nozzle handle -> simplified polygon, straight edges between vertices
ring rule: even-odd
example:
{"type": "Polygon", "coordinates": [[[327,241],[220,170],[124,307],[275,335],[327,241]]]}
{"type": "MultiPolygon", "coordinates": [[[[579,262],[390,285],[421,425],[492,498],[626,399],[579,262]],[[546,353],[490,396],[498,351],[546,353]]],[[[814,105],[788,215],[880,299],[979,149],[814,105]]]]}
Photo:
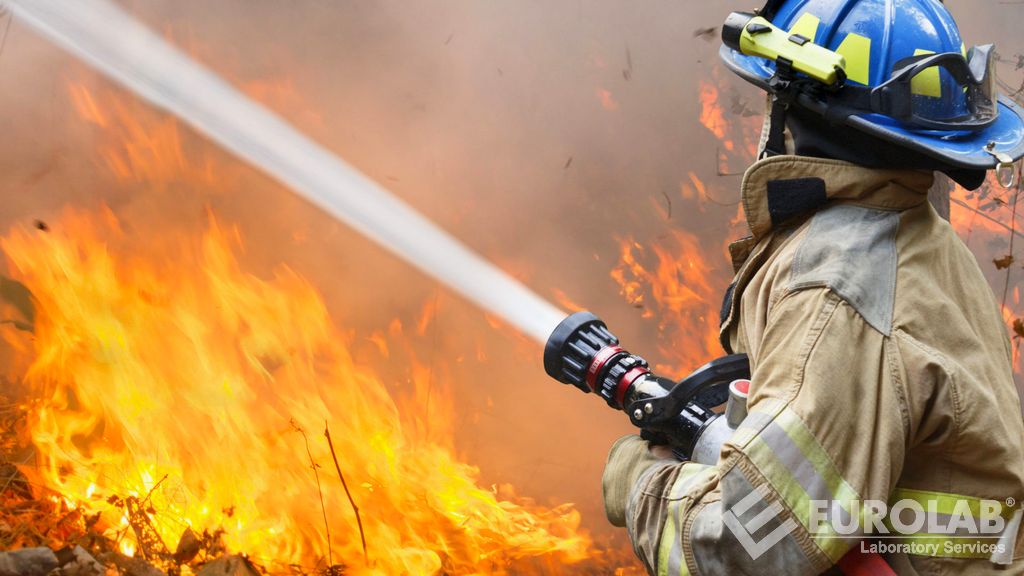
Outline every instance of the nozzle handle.
{"type": "Polygon", "coordinates": [[[726,402],[728,398],[728,384],[736,380],[750,378],[750,368],[749,359],[746,354],[733,354],[709,362],[678,383],[664,396],[639,400],[628,406],[626,411],[635,426],[648,426],[672,421],[690,402],[697,401],[708,406],[716,406],[726,402]]]}

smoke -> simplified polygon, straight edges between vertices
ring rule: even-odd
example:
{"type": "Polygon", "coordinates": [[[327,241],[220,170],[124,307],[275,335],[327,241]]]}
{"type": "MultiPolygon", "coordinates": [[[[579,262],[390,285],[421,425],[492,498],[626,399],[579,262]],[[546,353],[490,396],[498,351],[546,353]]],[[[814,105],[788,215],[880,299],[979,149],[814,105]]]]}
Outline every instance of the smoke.
{"type": "Polygon", "coordinates": [[[28,3],[11,2],[17,16],[30,21],[35,28],[108,76],[176,117],[317,206],[449,288],[543,344],[564,313],[473,252],[378,185],[268,111],[177,51],[114,5],[101,0],[87,4],[35,1],[28,3]],[[120,35],[110,36],[108,29],[117,29],[120,35]]]}
{"type": "MultiPolygon", "coordinates": [[[[392,191],[461,240],[510,271],[545,298],[559,291],[605,318],[631,350],[660,363],[658,323],[622,298],[609,272],[617,263],[620,237],[631,236],[640,244],[654,244],[681,227],[697,235],[711,268],[709,281],[724,290],[732,273],[722,247],[733,231],[739,178],[718,174],[743,170],[741,153],[721,167],[718,139],[700,124],[699,79],[716,83],[728,118],[742,130],[744,111],[761,111],[761,94],[725,73],[717,62],[717,33],[697,34],[720,24],[729,10],[754,7],[693,1],[527,0],[479,2],[473,0],[305,2],[150,0],[122,3],[129,11],[392,191]],[[684,197],[681,190],[693,171],[719,203],[684,197]]],[[[67,204],[88,210],[108,203],[133,234],[146,237],[181,228],[201,229],[210,206],[222,221],[237,224],[246,240],[245,263],[257,274],[285,262],[320,288],[339,324],[365,334],[387,327],[394,317],[414,327],[425,303],[437,303],[438,313],[422,336],[421,359],[448,359],[460,417],[458,446],[489,482],[508,483],[542,503],[576,502],[589,528],[605,531],[599,484],[606,451],[616,437],[633,431],[624,416],[544,376],[538,347],[507,329],[495,330],[479,310],[181,126],[184,147],[230,166],[230,185],[181,183],[158,191],[111,175],[100,152],[109,138],[102,127],[83,122],[69,100],[68,82],[115,94],[121,91],[15,20],[0,57],[0,181],[4,185],[0,229],[54,218],[67,204]]],[[[949,2],[969,42],[993,40],[1006,55],[1024,52],[1016,25],[1024,6],[949,2]]],[[[402,368],[383,366],[399,390],[404,385],[402,368]]],[[[125,93],[120,95],[139,114],[157,114],[125,93]]]]}

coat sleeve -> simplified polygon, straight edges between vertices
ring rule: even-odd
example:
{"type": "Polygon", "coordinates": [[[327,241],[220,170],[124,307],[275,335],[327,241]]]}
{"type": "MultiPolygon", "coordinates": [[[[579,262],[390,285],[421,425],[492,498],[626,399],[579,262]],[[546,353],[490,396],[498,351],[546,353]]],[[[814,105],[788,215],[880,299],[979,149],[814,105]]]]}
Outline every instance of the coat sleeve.
{"type": "Polygon", "coordinates": [[[625,523],[635,549],[649,573],[658,575],[785,574],[814,576],[828,569],[861,539],[862,501],[887,501],[900,474],[906,445],[905,404],[896,357],[887,337],[866,324],[854,310],[825,288],[788,293],[772,309],[754,368],[748,417],[723,448],[716,466],[636,459],[635,451],[647,449],[643,442],[621,442],[610,456],[605,486],[619,479],[629,483],[625,508],[625,523]],[[635,467],[623,471],[617,463],[633,457],[635,467]]]}

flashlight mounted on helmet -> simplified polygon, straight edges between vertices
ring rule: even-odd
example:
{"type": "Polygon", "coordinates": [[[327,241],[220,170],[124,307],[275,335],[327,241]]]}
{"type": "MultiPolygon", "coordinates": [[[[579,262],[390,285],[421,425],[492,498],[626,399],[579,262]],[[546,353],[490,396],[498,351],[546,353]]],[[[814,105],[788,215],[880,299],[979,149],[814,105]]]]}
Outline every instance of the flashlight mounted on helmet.
{"type": "Polygon", "coordinates": [[[836,88],[842,86],[846,80],[846,62],[843,56],[833,51],[815,44],[813,40],[799,34],[790,34],[772,24],[765,17],[743,12],[732,12],[724,23],[722,30],[722,40],[725,45],[745,55],[763,58],[776,62],[779,70],[802,74],[827,87],[836,88]]]}
{"type": "Polygon", "coordinates": [[[545,346],[544,365],[548,375],[562,383],[572,385],[584,392],[598,394],[614,409],[625,411],[633,424],[641,429],[646,439],[672,447],[678,457],[695,460],[698,455],[712,462],[717,458],[719,446],[738,424],[745,412],[746,387],[736,382],[749,377],[749,363],[746,355],[732,355],[710,362],[680,382],[655,375],[644,359],[623,349],[618,339],[599,318],[588,312],[579,312],[569,316],[556,327],[545,346]],[[714,408],[729,403],[731,416],[725,416],[714,408]]]}

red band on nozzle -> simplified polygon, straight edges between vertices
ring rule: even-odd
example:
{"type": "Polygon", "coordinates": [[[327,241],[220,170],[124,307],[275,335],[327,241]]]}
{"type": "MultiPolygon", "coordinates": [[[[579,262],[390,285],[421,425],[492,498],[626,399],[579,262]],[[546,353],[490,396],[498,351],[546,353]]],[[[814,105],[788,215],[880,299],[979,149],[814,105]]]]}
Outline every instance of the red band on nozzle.
{"type": "Polygon", "coordinates": [[[647,374],[650,374],[650,370],[644,367],[638,366],[625,373],[620,380],[617,385],[615,393],[615,400],[619,408],[624,407],[625,397],[626,393],[631,385],[640,377],[647,374]]]}
{"type": "Polygon", "coordinates": [[[609,360],[618,354],[626,352],[619,346],[607,346],[598,352],[588,368],[586,376],[586,382],[591,391],[597,393],[597,378],[609,360]]]}

